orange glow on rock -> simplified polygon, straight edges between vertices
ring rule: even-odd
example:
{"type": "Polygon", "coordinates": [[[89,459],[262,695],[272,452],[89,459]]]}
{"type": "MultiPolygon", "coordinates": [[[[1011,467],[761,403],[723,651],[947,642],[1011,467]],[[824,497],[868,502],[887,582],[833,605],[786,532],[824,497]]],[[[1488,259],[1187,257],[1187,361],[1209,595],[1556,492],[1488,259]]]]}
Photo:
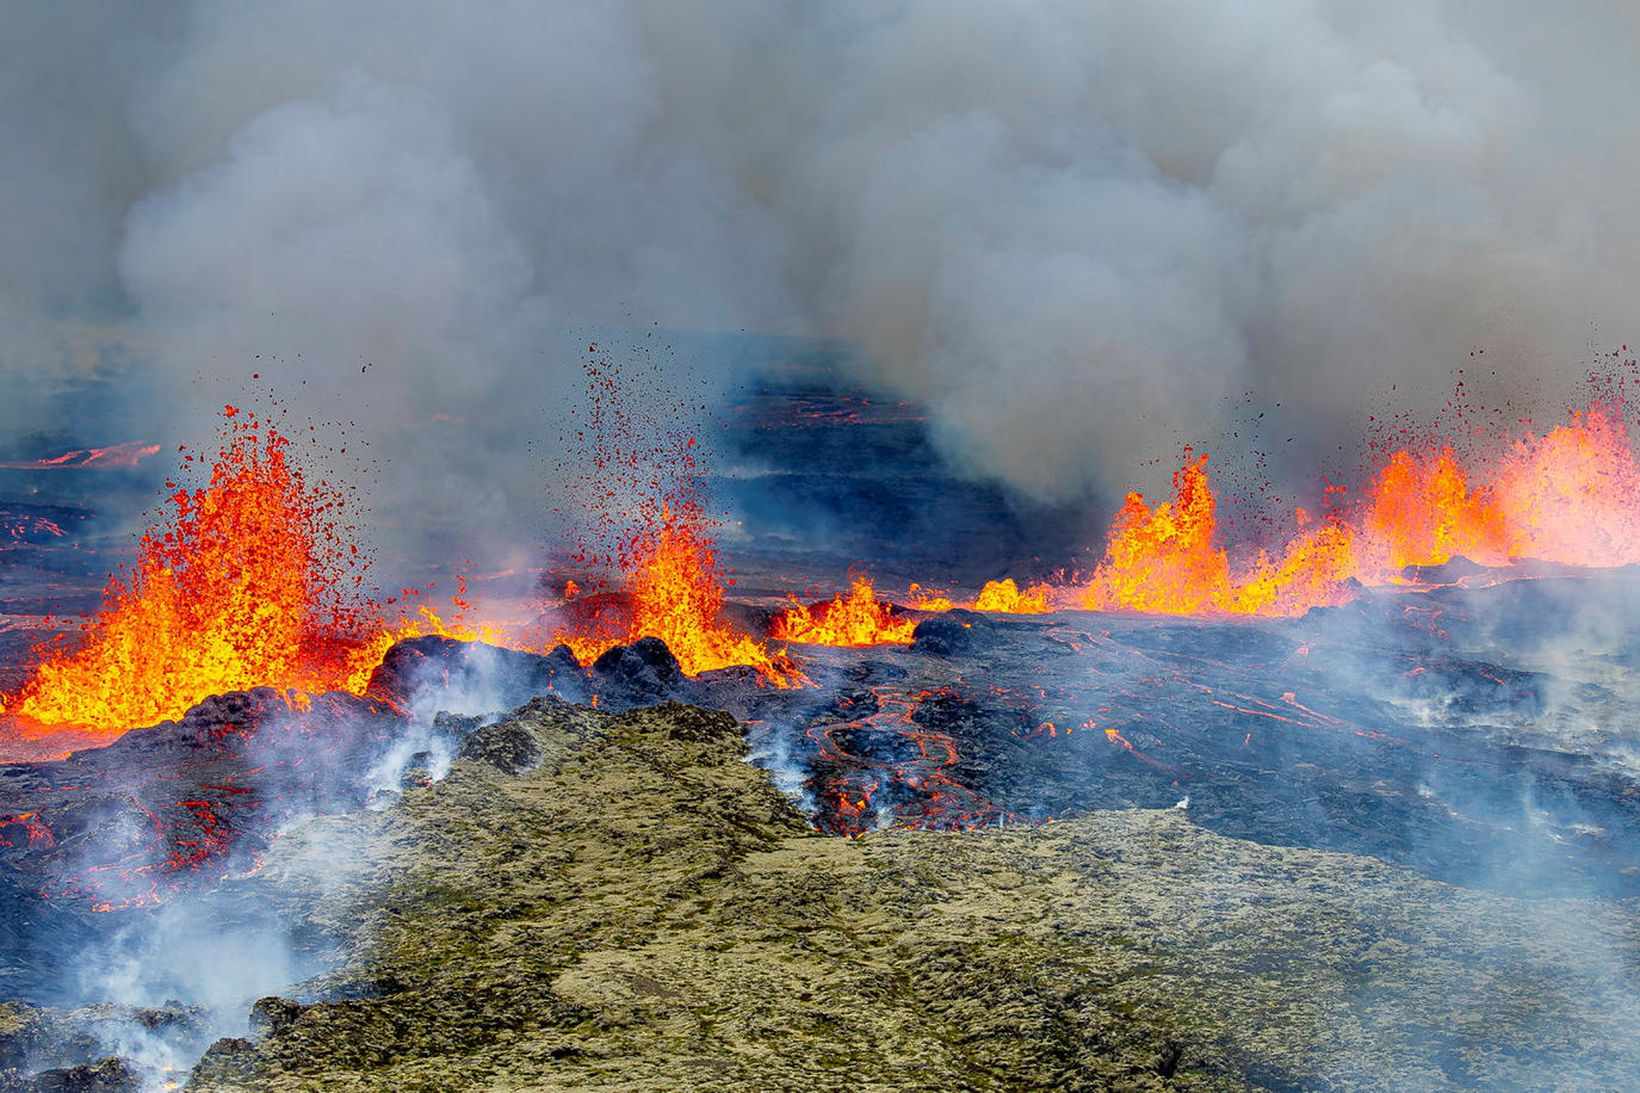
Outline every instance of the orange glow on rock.
{"type": "Polygon", "coordinates": [[[448,622],[429,606],[420,606],[415,615],[402,617],[397,625],[378,629],[366,639],[351,657],[348,677],[340,688],[356,695],[364,695],[374,672],[393,645],[402,640],[427,636],[438,636],[465,642],[480,641],[497,645],[507,645],[501,628],[488,625],[471,626],[462,620],[466,604],[457,597],[458,614],[448,622]]]}

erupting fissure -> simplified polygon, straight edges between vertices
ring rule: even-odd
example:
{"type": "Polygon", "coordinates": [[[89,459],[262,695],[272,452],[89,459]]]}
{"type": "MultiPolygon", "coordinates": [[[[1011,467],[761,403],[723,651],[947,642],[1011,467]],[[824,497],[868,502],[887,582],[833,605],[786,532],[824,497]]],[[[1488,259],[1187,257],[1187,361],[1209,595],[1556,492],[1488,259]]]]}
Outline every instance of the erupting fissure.
{"type": "Polygon", "coordinates": [[[864,646],[884,644],[910,644],[916,621],[897,616],[890,605],[877,600],[871,579],[861,576],[854,579],[850,590],[825,603],[805,605],[792,598],[792,606],[776,618],[771,629],[771,636],[776,640],[802,644],[841,646],[864,646]]]}
{"type": "Polygon", "coordinates": [[[1640,478],[1621,401],[1597,402],[1558,429],[1514,441],[1484,472],[1468,470],[1450,446],[1433,446],[1421,452],[1399,449],[1383,460],[1360,503],[1342,504],[1342,486],[1328,485],[1329,511],[1319,519],[1297,509],[1298,530],[1277,559],[1261,552],[1239,567],[1218,540],[1216,501],[1206,467],[1207,455],[1190,453],[1173,480],[1173,498],[1153,505],[1131,492],[1112,524],[1104,558],[1083,593],[1084,607],[1178,614],[1223,613],[1299,615],[1313,607],[1340,604],[1352,597],[1351,581],[1372,585],[1401,582],[1405,567],[1441,565],[1459,556],[1492,567],[1523,559],[1579,566],[1613,566],[1640,562],[1640,478]]]}
{"type": "Polygon", "coordinates": [[[802,675],[786,656],[721,622],[725,587],[718,573],[715,545],[707,532],[708,523],[698,502],[690,496],[646,500],[640,507],[643,519],[620,550],[626,602],[611,609],[618,621],[612,627],[596,617],[584,631],[561,629],[553,639],[568,646],[580,662],[586,665],[617,644],[628,644],[646,636],[664,641],[687,675],[738,665],[753,666],[768,681],[782,687],[801,683],[802,675]]]}
{"type": "MultiPolygon", "coordinates": [[[[40,646],[33,674],[0,708],[25,737],[68,726],[107,736],[177,717],[210,695],[267,685],[299,696],[339,690],[361,695],[385,653],[397,640],[429,634],[495,642],[498,631],[464,624],[464,586],[454,600],[458,616],[448,624],[428,606],[389,624],[364,592],[366,562],[342,520],[342,493],[326,482],[310,482],[292,459],[290,440],[253,414],[226,407],[221,442],[205,484],[189,489],[171,482],[166,516],[141,537],[136,562],[109,578],[102,608],[77,634],[40,646]]],[[[1103,558],[1078,596],[1083,608],[1182,614],[1292,615],[1349,600],[1358,586],[1403,582],[1408,566],[1435,566],[1460,556],[1492,567],[1523,559],[1602,568],[1640,562],[1640,479],[1621,396],[1594,402],[1561,427],[1502,446],[1490,460],[1465,460],[1449,445],[1403,448],[1383,457],[1358,499],[1331,483],[1319,516],[1296,510],[1296,530],[1279,552],[1240,554],[1223,542],[1207,454],[1187,450],[1170,498],[1153,504],[1131,492],[1112,523],[1103,558]]],[[[582,663],[646,636],[664,640],[687,675],[746,665],[777,686],[799,685],[805,678],[779,643],[852,647],[911,643],[916,621],[880,599],[865,575],[829,602],[791,604],[773,620],[766,639],[740,631],[725,616],[726,587],[700,486],[695,441],[629,417],[617,373],[600,357],[589,366],[594,403],[589,427],[592,530],[613,546],[604,554],[581,551],[586,589],[571,581],[553,641],[564,642],[582,663]],[[619,573],[616,589],[593,573],[619,573]]],[[[1053,589],[1003,579],[988,582],[970,603],[912,584],[908,601],[919,612],[972,609],[1033,615],[1054,609],[1053,589]]],[[[203,467],[202,457],[184,451],[184,469],[203,467]]]]}
{"type": "MultiPolygon", "coordinates": [[[[100,611],[74,636],[41,646],[32,676],[0,707],[26,736],[65,725],[109,736],[178,717],[210,695],[268,685],[298,695],[340,690],[361,694],[386,649],[399,638],[431,633],[477,638],[460,625],[447,627],[429,608],[394,627],[384,626],[363,591],[367,562],[342,522],[343,494],[329,483],[309,481],[292,459],[289,439],[257,416],[229,405],[223,411],[223,437],[205,485],[190,489],[171,482],[168,514],[141,537],[135,564],[110,577],[100,611]]],[[[204,458],[182,449],[184,468],[204,465],[204,458]]]]}

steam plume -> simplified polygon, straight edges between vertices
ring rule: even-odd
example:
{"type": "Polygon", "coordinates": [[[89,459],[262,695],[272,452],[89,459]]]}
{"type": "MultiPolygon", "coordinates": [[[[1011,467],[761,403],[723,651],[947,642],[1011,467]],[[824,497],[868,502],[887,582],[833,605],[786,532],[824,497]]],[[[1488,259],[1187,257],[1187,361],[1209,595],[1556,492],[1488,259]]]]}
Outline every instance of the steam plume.
{"type": "Polygon", "coordinates": [[[388,464],[384,498],[499,522],[535,502],[537,468],[515,458],[525,437],[552,437],[590,326],[807,333],[850,342],[867,380],[932,405],[943,444],[962,466],[1041,498],[1069,498],[1132,480],[1137,462],[1182,438],[1208,437],[1243,392],[1288,404],[1301,442],[1354,430],[1390,387],[1413,399],[1440,388],[1471,348],[1487,347],[1495,394],[1548,404],[1591,346],[1625,341],[1640,278],[1640,193],[1633,187],[1640,26],[1629,5],[1596,2],[1561,11],[1512,0],[1266,3],[911,0],[495,3],[481,12],[420,0],[98,6],[95,12],[25,4],[0,49],[8,110],[0,120],[8,167],[1,174],[0,367],[36,381],[0,413],[37,418],[44,382],[118,358],[160,373],[165,402],[133,413],[187,433],[257,366],[303,411],[354,418],[388,464]],[[455,436],[427,427],[434,412],[478,424],[455,436]]]}

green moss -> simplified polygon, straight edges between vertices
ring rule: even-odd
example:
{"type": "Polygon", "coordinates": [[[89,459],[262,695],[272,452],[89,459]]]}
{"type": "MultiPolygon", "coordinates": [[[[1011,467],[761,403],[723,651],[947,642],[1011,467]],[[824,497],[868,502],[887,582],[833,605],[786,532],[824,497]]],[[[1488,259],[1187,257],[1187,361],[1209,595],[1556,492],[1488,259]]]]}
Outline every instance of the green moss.
{"type": "MultiPolygon", "coordinates": [[[[899,832],[854,841],[815,837],[762,773],[746,764],[738,730],[727,718],[671,705],[618,717],[543,705],[520,717],[553,760],[517,778],[461,761],[446,781],[384,813],[320,820],[276,844],[264,873],[237,882],[251,899],[304,890],[300,850],[306,844],[359,864],[358,875],[340,887],[319,867],[291,916],[322,925],[347,943],[348,965],[318,983],[384,982],[394,989],[364,1001],[317,1004],[258,1050],[245,1074],[203,1067],[197,1090],[578,1089],[1235,1089],[1263,1076],[1300,1086],[1352,1088],[1354,1073],[1386,1086],[1438,1087],[1453,1051],[1419,1028],[1456,1027],[1486,1050],[1466,1054],[1466,1082],[1530,1085],[1543,1060],[1494,1049],[1539,1015],[1547,997],[1572,1008],[1599,952],[1538,926],[1570,914],[1622,948],[1633,911],[1529,906],[1442,887],[1369,859],[1258,846],[1205,834],[1176,812],[1111,812],[1045,826],[954,835],[899,832]],[[1408,952],[1364,979],[1357,956],[1387,936],[1408,952]],[[1269,974],[1245,972],[1259,953],[1269,974]]],[[[1551,1047],[1562,1084],[1607,1086],[1640,1066],[1640,1034],[1628,1009],[1585,1001],[1577,1038],[1551,1047]]]]}

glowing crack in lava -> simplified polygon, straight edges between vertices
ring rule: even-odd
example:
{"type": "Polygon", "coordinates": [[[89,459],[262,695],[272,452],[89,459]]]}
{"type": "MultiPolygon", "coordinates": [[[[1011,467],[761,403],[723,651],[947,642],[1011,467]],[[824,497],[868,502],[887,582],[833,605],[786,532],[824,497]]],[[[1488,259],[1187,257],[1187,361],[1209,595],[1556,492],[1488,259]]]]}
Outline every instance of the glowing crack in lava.
{"type": "MultiPolygon", "coordinates": [[[[102,608],[74,641],[43,645],[33,674],[3,706],[26,734],[46,726],[76,726],[109,735],[175,718],[210,695],[265,685],[316,693],[355,686],[380,656],[355,636],[370,631],[353,596],[362,585],[364,561],[337,523],[342,497],[326,483],[310,483],[290,459],[290,442],[271,425],[231,406],[223,409],[223,438],[206,485],[191,490],[168,482],[170,515],[142,536],[135,565],[109,578],[102,608]]],[[[203,461],[197,455],[185,454],[184,465],[203,461]]]]}
{"type": "Polygon", "coordinates": [[[12,461],[0,462],[0,468],[16,470],[45,470],[91,468],[110,468],[127,469],[136,467],[143,460],[159,453],[160,445],[135,442],[127,442],[100,448],[75,449],[57,456],[29,461],[12,461]]]}
{"type": "MultiPolygon", "coordinates": [[[[1217,540],[1216,501],[1206,467],[1207,455],[1189,453],[1173,480],[1174,498],[1153,505],[1131,492],[1113,522],[1104,558],[1083,593],[1083,607],[1177,614],[1300,615],[1314,606],[1336,605],[1351,598],[1350,579],[1370,585],[1398,582],[1406,565],[1440,565],[1460,556],[1495,567],[1523,558],[1576,566],[1613,566],[1640,562],[1640,476],[1620,403],[1597,403],[1547,434],[1515,440],[1484,472],[1467,469],[1449,446],[1434,446],[1424,451],[1397,450],[1384,460],[1361,501],[1316,519],[1297,509],[1299,530],[1276,560],[1262,552],[1239,568],[1217,540]]],[[[1344,488],[1328,485],[1329,500],[1344,488]]]]}
{"type": "Polygon", "coordinates": [[[831,601],[814,605],[800,604],[793,596],[793,605],[775,619],[770,634],[775,640],[803,644],[838,646],[864,646],[886,644],[910,644],[916,621],[898,617],[890,605],[877,600],[871,580],[862,576],[855,578],[849,591],[840,594],[831,601]]]}

